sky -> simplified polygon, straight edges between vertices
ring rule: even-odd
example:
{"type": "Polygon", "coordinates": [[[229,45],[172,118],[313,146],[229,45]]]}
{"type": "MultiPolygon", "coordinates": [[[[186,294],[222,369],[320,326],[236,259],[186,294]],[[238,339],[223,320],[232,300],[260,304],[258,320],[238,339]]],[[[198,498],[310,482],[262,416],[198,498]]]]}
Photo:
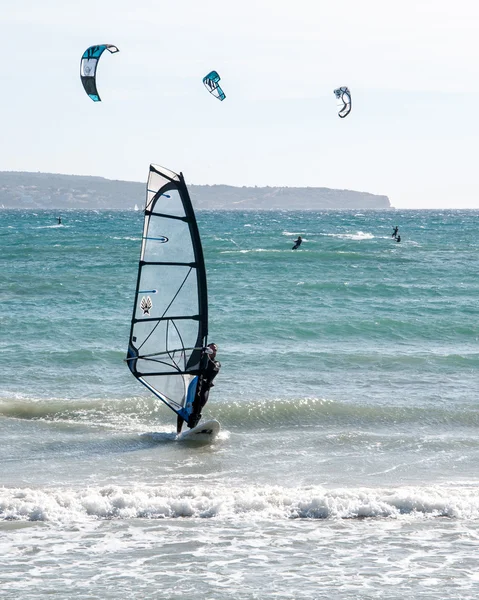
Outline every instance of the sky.
{"type": "Polygon", "coordinates": [[[58,0],[2,0],[0,16],[1,82],[0,111],[2,138],[0,146],[0,171],[34,171],[96,176],[131,181],[146,181],[150,162],[184,174],[187,183],[259,186],[326,187],[386,194],[395,208],[479,208],[479,178],[477,174],[479,123],[479,48],[479,2],[475,0],[285,0],[97,0],[93,3],[58,0]],[[89,45],[111,43],[121,50],[116,54],[103,53],[97,70],[97,83],[102,102],[94,103],[85,94],[79,76],[80,56],[89,45]],[[339,119],[333,89],[348,85],[352,95],[352,112],[346,119],[339,119]],[[222,103],[209,94],[202,83],[203,76],[213,69],[219,72],[226,98],[222,103]]]}

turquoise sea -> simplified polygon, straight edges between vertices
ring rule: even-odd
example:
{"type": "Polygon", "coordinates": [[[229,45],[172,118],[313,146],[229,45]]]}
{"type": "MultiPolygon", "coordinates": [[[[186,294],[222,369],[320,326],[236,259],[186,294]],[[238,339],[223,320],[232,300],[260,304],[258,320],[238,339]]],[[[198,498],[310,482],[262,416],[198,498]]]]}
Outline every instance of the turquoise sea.
{"type": "Polygon", "coordinates": [[[2,599],[78,598],[205,599],[476,599],[479,593],[477,554],[479,539],[479,306],[479,211],[198,212],[197,216],[207,264],[211,341],[218,344],[222,368],[203,415],[222,422],[220,438],[213,445],[195,450],[175,443],[175,417],[134,379],[125,363],[143,224],[142,211],[64,211],[61,226],[52,210],[0,210],[0,587],[2,599]],[[298,234],[305,239],[299,251],[290,250],[298,234]],[[401,244],[390,236],[398,224],[401,244]]]}

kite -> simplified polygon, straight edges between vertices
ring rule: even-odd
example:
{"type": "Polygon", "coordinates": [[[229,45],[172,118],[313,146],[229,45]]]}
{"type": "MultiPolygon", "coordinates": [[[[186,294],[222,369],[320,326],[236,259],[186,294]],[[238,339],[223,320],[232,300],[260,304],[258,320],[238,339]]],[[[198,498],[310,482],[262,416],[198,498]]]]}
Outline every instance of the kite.
{"type": "Polygon", "coordinates": [[[351,95],[350,90],[346,87],[341,87],[333,91],[337,100],[337,105],[339,108],[338,116],[341,118],[345,118],[351,111],[351,95]]]}
{"type": "Polygon", "coordinates": [[[84,88],[89,97],[95,102],[101,101],[96,86],[96,73],[99,60],[104,51],[107,50],[111,53],[119,52],[119,50],[116,46],[109,44],[90,46],[83,54],[81,59],[80,72],[81,80],[84,88]]]}
{"type": "Polygon", "coordinates": [[[203,78],[203,83],[210,93],[221,101],[225,100],[225,94],[222,89],[219,85],[220,77],[216,71],[212,71],[203,78]]]}

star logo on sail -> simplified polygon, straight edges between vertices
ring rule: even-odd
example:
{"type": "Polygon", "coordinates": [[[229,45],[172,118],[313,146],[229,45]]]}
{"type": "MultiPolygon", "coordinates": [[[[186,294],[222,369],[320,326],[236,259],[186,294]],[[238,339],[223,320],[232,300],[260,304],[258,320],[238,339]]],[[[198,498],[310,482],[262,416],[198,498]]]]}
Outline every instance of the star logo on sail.
{"type": "Polygon", "coordinates": [[[140,308],[141,308],[143,312],[143,316],[146,315],[150,316],[150,311],[153,305],[151,299],[148,295],[148,297],[143,297],[140,304],[140,308]]]}

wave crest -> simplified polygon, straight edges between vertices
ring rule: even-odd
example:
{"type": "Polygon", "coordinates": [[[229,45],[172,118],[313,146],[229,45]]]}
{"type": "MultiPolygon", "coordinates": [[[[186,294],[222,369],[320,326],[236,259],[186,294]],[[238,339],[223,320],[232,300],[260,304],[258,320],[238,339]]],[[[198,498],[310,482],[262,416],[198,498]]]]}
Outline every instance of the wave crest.
{"type": "Polygon", "coordinates": [[[0,520],[40,521],[69,523],[94,519],[119,519],[124,520],[136,518],[158,519],[193,518],[217,518],[237,521],[257,518],[269,520],[286,519],[328,519],[405,518],[418,519],[442,517],[475,520],[479,519],[479,498],[474,487],[406,487],[387,489],[356,488],[328,490],[321,487],[297,488],[292,489],[276,486],[250,486],[238,487],[210,485],[204,486],[199,485],[191,487],[128,487],[110,486],[80,490],[64,489],[39,490],[27,488],[23,489],[0,489],[0,520]]]}

